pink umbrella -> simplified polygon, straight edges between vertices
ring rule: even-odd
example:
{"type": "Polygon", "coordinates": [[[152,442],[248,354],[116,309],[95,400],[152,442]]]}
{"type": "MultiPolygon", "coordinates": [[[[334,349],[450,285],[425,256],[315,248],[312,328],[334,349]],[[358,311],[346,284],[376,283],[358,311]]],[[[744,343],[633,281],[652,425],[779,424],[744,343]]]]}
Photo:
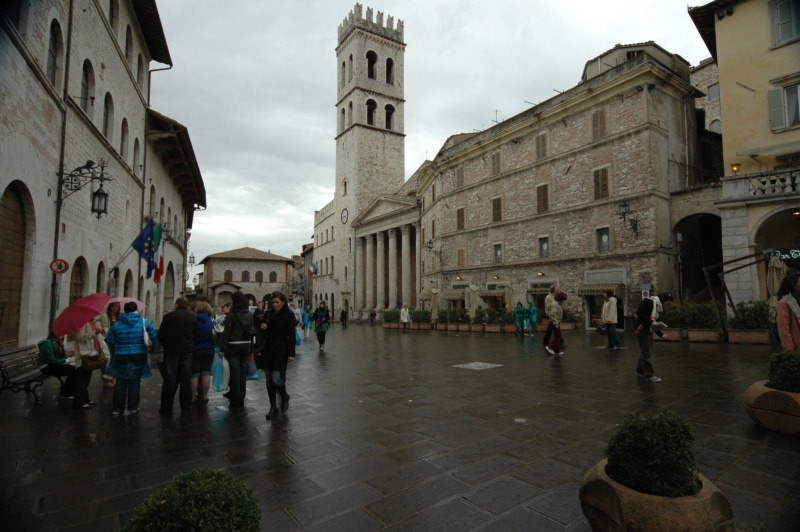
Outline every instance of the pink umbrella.
{"type": "Polygon", "coordinates": [[[120,313],[123,313],[125,304],[129,302],[134,302],[137,306],[137,312],[140,313],[144,312],[145,307],[144,303],[138,300],[131,297],[112,297],[108,303],[120,303],[120,313]]]}
{"type": "Polygon", "coordinates": [[[52,327],[52,331],[58,336],[62,336],[77,331],[84,325],[105,310],[110,298],[107,294],[96,293],[84,297],[76,301],[65,308],[53,322],[52,327]]]}

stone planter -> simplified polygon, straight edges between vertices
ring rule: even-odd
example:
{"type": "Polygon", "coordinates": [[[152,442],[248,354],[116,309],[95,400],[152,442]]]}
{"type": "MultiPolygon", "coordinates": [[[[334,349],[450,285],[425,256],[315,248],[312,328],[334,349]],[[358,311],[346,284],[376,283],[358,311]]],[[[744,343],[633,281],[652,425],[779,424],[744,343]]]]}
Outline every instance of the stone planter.
{"type": "Polygon", "coordinates": [[[770,344],[770,335],[769,330],[757,330],[735,329],[728,329],[728,339],[729,343],[758,344],[770,344]]]}
{"type": "Polygon", "coordinates": [[[501,331],[505,333],[512,333],[516,332],[516,326],[513,324],[502,324],[501,327],[501,331]]]}
{"type": "Polygon", "coordinates": [[[657,335],[653,335],[653,338],[657,341],[668,341],[670,342],[679,341],[686,337],[685,334],[686,330],[678,328],[665,328],[661,331],[668,336],[665,339],[657,335]]]}
{"type": "Polygon", "coordinates": [[[485,326],[485,332],[490,333],[498,333],[502,331],[502,325],[498,324],[488,324],[488,322],[485,326]]]}
{"type": "Polygon", "coordinates": [[[691,342],[719,342],[721,335],[719,329],[693,329],[687,329],[688,339],[691,342]]]}
{"type": "Polygon", "coordinates": [[[457,330],[461,332],[469,332],[471,327],[471,324],[467,323],[458,323],[457,326],[457,330]]]}
{"type": "Polygon", "coordinates": [[[791,435],[800,435],[800,393],[796,393],[779,390],[766,386],[766,381],[760,381],[751,385],[745,392],[743,400],[746,412],[755,422],[770,430],[791,435]]]}
{"type": "Polygon", "coordinates": [[[484,332],[485,330],[485,325],[483,324],[471,324],[470,327],[470,331],[473,332],[484,332]]]}
{"type": "Polygon", "coordinates": [[[647,494],[631,489],[611,479],[605,472],[607,460],[603,460],[587,471],[582,480],[579,495],[583,513],[593,530],[615,531],[638,530],[652,532],[695,531],[734,532],[733,512],[727,498],[709,479],[702,475],[698,475],[702,487],[700,492],[692,496],[672,498],[647,494]]]}
{"type": "Polygon", "coordinates": [[[437,330],[442,331],[448,331],[449,324],[448,323],[444,323],[440,322],[437,325],[437,330]]]}

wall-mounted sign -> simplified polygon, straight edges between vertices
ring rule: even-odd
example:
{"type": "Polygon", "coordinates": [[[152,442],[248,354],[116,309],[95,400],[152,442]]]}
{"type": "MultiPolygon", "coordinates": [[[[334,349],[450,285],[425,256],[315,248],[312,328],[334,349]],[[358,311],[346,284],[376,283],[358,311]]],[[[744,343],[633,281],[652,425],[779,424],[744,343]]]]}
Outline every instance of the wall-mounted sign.
{"type": "Polygon", "coordinates": [[[50,262],[50,269],[52,273],[58,274],[62,274],[68,271],[69,267],[67,261],[60,259],[56,259],[50,262]]]}

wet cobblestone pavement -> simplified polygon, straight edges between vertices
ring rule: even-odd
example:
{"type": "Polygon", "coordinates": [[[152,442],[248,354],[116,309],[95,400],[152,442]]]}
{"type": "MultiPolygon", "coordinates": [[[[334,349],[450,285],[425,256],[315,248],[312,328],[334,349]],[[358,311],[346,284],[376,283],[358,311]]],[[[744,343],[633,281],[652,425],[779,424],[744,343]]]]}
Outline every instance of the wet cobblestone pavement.
{"type": "Polygon", "coordinates": [[[228,470],[251,487],[261,507],[263,530],[305,529],[339,531],[402,530],[589,531],[580,509],[577,487],[585,470],[603,458],[608,440],[627,411],[670,409],[688,417],[696,433],[695,452],[699,469],[722,489],[732,503],[737,530],[797,531],[800,527],[800,440],[756,427],[743,411],[742,394],[752,382],[765,378],[771,347],[715,344],[657,343],[652,361],[663,383],[644,383],[633,376],[638,352],[633,336],[622,337],[627,349],[612,353],[602,349],[606,338],[581,332],[567,333],[566,355],[554,358],[544,354],[540,336],[520,338],[507,334],[385,330],[355,323],[345,330],[335,327],[328,335],[325,352],[318,352],[315,339],[305,340],[287,376],[292,407],[280,421],[266,421],[267,402],[263,379],[249,382],[245,409],[229,411],[221,393],[211,393],[211,403],[188,414],[158,415],[160,376],[143,381],[141,413],[112,418],[109,390],[103,390],[97,373],[90,389],[97,408],[78,412],[57,399],[57,380],[48,380],[42,391],[43,405],[35,407],[25,395],[6,392],[0,395],[1,451],[0,502],[4,531],[117,531],[141,501],[180,472],[196,468],[228,470]],[[477,362],[497,365],[483,370],[455,366],[477,362]]]}

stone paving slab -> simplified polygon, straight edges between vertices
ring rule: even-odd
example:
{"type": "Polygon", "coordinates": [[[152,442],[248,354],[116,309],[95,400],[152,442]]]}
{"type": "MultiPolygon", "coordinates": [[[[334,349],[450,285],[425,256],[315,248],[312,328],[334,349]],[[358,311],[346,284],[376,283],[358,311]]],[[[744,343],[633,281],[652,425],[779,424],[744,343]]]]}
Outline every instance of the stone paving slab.
{"type": "Polygon", "coordinates": [[[750,383],[765,378],[770,347],[675,343],[656,343],[653,361],[662,383],[640,382],[633,374],[638,353],[633,336],[622,337],[628,348],[615,353],[600,349],[606,338],[581,332],[569,333],[564,357],[546,356],[539,339],[498,334],[390,330],[353,323],[347,330],[333,329],[321,354],[312,339],[305,340],[288,372],[291,409],[280,421],[265,421],[267,406],[263,379],[249,382],[245,409],[229,411],[221,394],[214,393],[209,404],[186,415],[159,416],[160,377],[143,381],[141,413],[112,418],[109,396],[96,374],[90,392],[99,405],[91,411],[77,411],[57,400],[57,382],[49,381],[42,389],[43,405],[35,407],[24,394],[1,394],[0,507],[4,531],[118,530],[140,502],[180,472],[198,468],[227,470],[251,487],[261,509],[263,530],[488,530],[589,531],[579,507],[578,486],[585,469],[603,458],[608,440],[627,412],[671,409],[688,417],[696,433],[695,452],[699,468],[727,494],[734,508],[737,530],[796,531],[800,522],[800,440],[761,429],[747,418],[740,400],[750,383]]]}

